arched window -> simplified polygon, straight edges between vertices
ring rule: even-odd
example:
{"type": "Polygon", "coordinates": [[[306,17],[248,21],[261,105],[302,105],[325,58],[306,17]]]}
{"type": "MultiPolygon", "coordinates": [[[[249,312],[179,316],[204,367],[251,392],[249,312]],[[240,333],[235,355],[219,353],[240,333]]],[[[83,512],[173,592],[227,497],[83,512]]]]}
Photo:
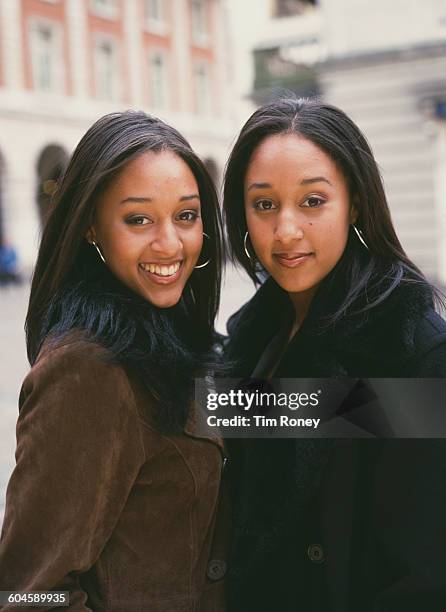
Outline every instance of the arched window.
{"type": "Polygon", "coordinates": [[[68,159],[68,155],[62,147],[58,145],[48,145],[43,150],[38,158],[37,167],[37,204],[42,225],[44,225],[50,209],[51,200],[56,188],[58,180],[63,173],[66,167],[68,159]]]}

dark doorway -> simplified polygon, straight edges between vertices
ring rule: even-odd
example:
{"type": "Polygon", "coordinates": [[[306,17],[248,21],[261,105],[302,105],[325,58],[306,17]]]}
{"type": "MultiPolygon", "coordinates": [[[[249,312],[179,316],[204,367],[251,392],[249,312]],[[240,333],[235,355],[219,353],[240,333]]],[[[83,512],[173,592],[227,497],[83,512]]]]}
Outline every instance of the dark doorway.
{"type": "Polygon", "coordinates": [[[0,151],[0,248],[4,244],[5,238],[4,218],[3,215],[3,205],[4,183],[4,174],[5,176],[3,156],[0,151]]]}
{"type": "Polygon", "coordinates": [[[204,163],[214,183],[214,185],[219,186],[219,180],[220,180],[218,167],[216,163],[212,158],[209,157],[204,159],[204,163]]]}

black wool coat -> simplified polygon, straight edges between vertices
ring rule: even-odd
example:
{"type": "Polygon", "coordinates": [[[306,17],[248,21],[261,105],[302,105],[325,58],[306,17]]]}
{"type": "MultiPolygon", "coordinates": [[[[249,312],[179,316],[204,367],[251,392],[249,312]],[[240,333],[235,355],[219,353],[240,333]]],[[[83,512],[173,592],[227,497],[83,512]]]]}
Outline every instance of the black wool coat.
{"type": "MultiPolygon", "coordinates": [[[[337,612],[422,612],[446,609],[446,439],[336,440],[310,439],[252,439],[232,441],[234,488],[234,541],[231,576],[230,612],[312,611],[337,612]]],[[[288,346],[274,375],[281,378],[346,376],[374,378],[446,377],[446,323],[433,309],[430,291],[417,284],[400,284],[384,301],[366,316],[360,315],[341,321],[334,328],[321,327],[321,321],[339,297],[332,294],[328,300],[315,299],[301,329],[288,346]]],[[[291,316],[289,297],[269,278],[251,300],[229,319],[227,357],[234,363],[233,376],[249,377],[264,349],[283,323],[283,317],[291,316]]]]}

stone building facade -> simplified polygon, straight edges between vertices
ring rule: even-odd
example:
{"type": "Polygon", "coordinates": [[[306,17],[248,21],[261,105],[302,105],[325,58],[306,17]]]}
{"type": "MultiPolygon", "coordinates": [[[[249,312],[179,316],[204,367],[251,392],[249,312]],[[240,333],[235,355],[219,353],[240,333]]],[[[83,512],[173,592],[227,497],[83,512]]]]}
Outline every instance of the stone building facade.
{"type": "Polygon", "coordinates": [[[394,221],[403,244],[411,258],[432,278],[446,286],[446,3],[440,0],[396,0],[390,3],[385,0],[376,0],[372,3],[364,0],[322,0],[321,7],[327,27],[324,33],[328,59],[318,67],[319,81],[327,99],[347,111],[363,129],[371,144],[381,169],[394,221]]]}
{"type": "Polygon", "coordinates": [[[108,112],[130,108],[138,108],[159,116],[179,129],[208,164],[216,179],[220,176],[234,129],[225,6],[224,0],[0,0],[0,239],[15,245],[25,271],[31,268],[35,258],[42,221],[52,188],[73,149],[86,129],[100,116],[108,112]]]}

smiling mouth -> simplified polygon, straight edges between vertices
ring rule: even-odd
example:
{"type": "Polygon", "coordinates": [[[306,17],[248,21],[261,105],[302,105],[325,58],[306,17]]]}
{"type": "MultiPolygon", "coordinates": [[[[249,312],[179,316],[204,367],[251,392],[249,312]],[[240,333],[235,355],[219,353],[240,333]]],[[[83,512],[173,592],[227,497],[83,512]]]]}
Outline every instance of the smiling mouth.
{"type": "Polygon", "coordinates": [[[174,277],[178,272],[182,264],[182,259],[181,261],[177,261],[170,264],[148,263],[139,263],[140,268],[151,275],[156,276],[160,278],[167,278],[174,277]]]}
{"type": "Polygon", "coordinates": [[[315,253],[310,252],[306,253],[298,253],[294,254],[280,253],[276,253],[272,255],[281,266],[289,268],[293,268],[303,263],[309,259],[315,253]]]}

